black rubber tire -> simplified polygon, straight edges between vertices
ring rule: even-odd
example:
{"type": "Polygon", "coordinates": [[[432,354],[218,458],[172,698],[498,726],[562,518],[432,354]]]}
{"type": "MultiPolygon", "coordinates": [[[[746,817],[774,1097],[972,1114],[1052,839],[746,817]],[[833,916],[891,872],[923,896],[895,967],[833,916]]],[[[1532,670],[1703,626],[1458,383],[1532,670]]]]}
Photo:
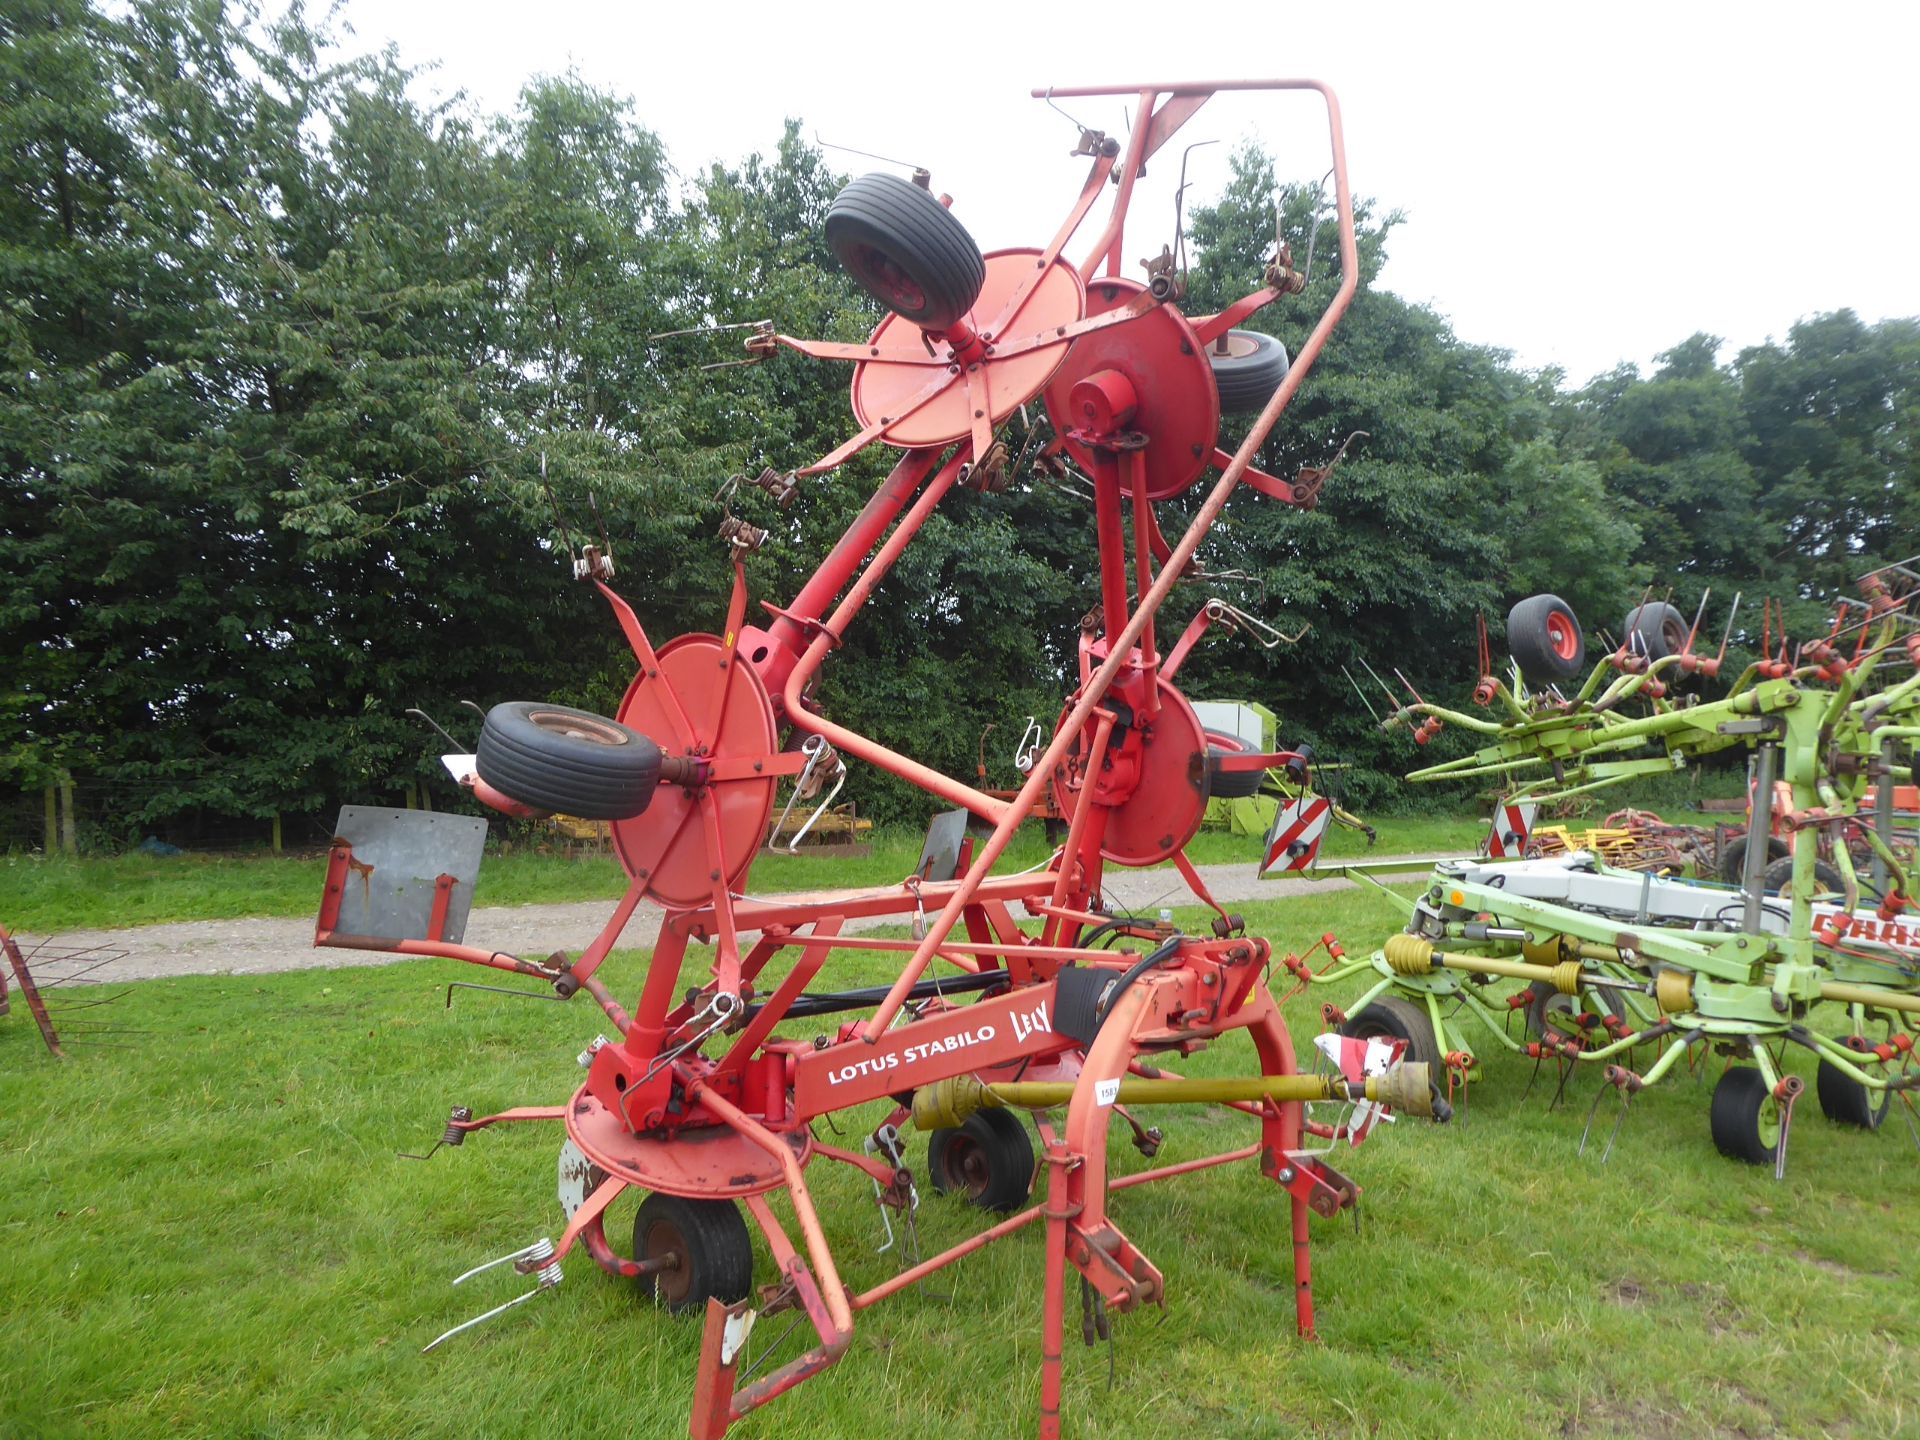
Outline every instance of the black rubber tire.
{"type": "Polygon", "coordinates": [[[1209,796],[1215,799],[1231,799],[1251,797],[1259,793],[1265,781],[1265,771],[1225,772],[1218,769],[1216,762],[1225,756],[1251,753],[1250,748],[1241,738],[1227,732],[1207,729],[1205,733],[1208,743],[1209,796]]]}
{"type": "Polygon", "coordinates": [[[651,739],[608,718],[568,707],[537,702],[508,702],[494,706],[487,716],[476,748],[475,767],[480,779],[510,798],[537,809],[597,820],[622,820],[644,813],[656,791],[663,755],[651,739]]]}
{"type": "Polygon", "coordinates": [[[737,1204],[730,1200],[693,1199],[652,1192],[642,1201],[634,1220],[633,1257],[643,1261],[670,1249],[680,1252],[680,1264],[656,1274],[638,1277],[636,1283],[643,1293],[664,1302],[673,1315],[704,1309],[710,1297],[730,1305],[749,1296],[752,1286],[753,1252],[751,1237],[737,1204]]]}
{"type": "Polygon", "coordinates": [[[1713,1091],[1710,1113],[1710,1128],[1715,1145],[1724,1155],[1756,1165],[1775,1164],[1778,1142],[1778,1115],[1771,1120],[1771,1138],[1762,1133],[1765,1112],[1774,1102],[1760,1070],[1750,1066],[1737,1066],[1726,1071],[1713,1091]]]}
{"type": "MultiPolygon", "coordinates": [[[[1535,981],[1528,986],[1529,1002],[1525,1012],[1527,1031],[1531,1037],[1538,1038],[1544,1031],[1547,1014],[1559,1008],[1554,1002],[1565,1001],[1569,1015],[1574,997],[1565,996],[1549,981],[1535,981]]],[[[1617,990],[1605,990],[1597,987],[1582,994],[1578,999],[1582,1010],[1590,1009],[1598,1015],[1616,1014],[1631,1027],[1634,1019],[1619,997],[1621,992],[1617,990]]],[[[1564,1032],[1572,1027],[1562,1027],[1564,1032]]]]}
{"type": "MultiPolygon", "coordinates": [[[[1725,883],[1738,886],[1742,883],[1744,862],[1748,841],[1747,835],[1737,835],[1721,848],[1719,859],[1719,871],[1721,880],[1725,883]]],[[[1769,867],[1781,857],[1791,854],[1786,842],[1777,837],[1769,836],[1766,845],[1769,867]]]]}
{"type": "Polygon", "coordinates": [[[1218,341],[1206,347],[1223,415],[1257,414],[1262,411],[1289,371],[1291,362],[1285,346],[1275,337],[1251,330],[1229,330],[1223,338],[1229,347],[1224,354],[1218,349],[1218,341]]]}
{"type": "Polygon", "coordinates": [[[1691,627],[1683,614],[1669,602],[1649,602],[1628,612],[1622,623],[1623,642],[1631,653],[1643,654],[1649,661],[1657,661],[1682,652],[1686,646],[1691,627]]]}
{"type": "Polygon", "coordinates": [[[1562,682],[1583,674],[1586,656],[1584,632],[1573,609],[1556,595],[1542,594],[1524,598],[1512,607],[1507,620],[1508,651],[1528,680],[1538,682],[1562,682]]]}
{"type": "Polygon", "coordinates": [[[1888,1090],[1871,1090],[1843,1072],[1823,1058],[1817,1066],[1816,1090],[1822,1114],[1831,1122],[1859,1127],[1870,1131],[1879,1129],[1889,1112],[1892,1092],[1888,1090]]]}
{"type": "Polygon", "coordinates": [[[961,1126],[935,1129],[929,1139],[927,1165],[930,1184],[937,1193],[959,1193],[981,1209],[1002,1213],[1017,1209],[1028,1198],[1036,1166],[1035,1148],[1023,1122],[1003,1108],[978,1111],[961,1126]]]}
{"type": "Polygon", "coordinates": [[[985,281],[985,266],[980,250],[963,226],[929,191],[889,173],[873,173],[855,179],[834,199],[823,225],[828,245],[851,278],[881,304],[924,330],[942,331],[969,312],[985,281]]]}
{"type": "Polygon", "coordinates": [[[1431,1020],[1424,1006],[1393,996],[1381,996],[1349,1018],[1339,1027],[1342,1035],[1355,1038],[1386,1037],[1408,1040],[1402,1061],[1424,1063],[1437,1070],[1441,1059],[1431,1020]]]}
{"type": "MultiPolygon", "coordinates": [[[[1762,881],[1763,890],[1768,894],[1784,895],[1790,886],[1793,872],[1793,858],[1790,853],[1781,857],[1772,859],[1763,872],[1762,881]]],[[[1823,860],[1816,860],[1814,868],[1817,892],[1838,895],[1844,892],[1844,881],[1835,867],[1823,860]]]]}

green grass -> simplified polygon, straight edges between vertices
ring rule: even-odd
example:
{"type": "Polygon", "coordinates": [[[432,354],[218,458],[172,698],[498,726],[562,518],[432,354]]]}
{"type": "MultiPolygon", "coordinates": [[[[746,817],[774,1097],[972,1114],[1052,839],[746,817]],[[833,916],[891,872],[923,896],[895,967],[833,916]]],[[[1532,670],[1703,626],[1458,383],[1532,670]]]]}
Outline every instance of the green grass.
{"type": "MultiPolygon", "coordinates": [[[[494,1272],[454,1291],[451,1276],[558,1228],[552,1126],[501,1127],[421,1166],[393,1155],[431,1142],[454,1101],[485,1109],[562,1099],[579,1080],[572,1057],[603,1025],[589,1008],[465,996],[444,1010],[441,987],[463,968],[434,960],[352,971],[146,982],[98,1015],[141,1034],[52,1063],[20,1008],[0,1025],[0,1304],[10,1354],[0,1370],[0,1435],[11,1437],[669,1437],[684,1434],[699,1327],[671,1321],[577,1255],[561,1288],[426,1357],[418,1346],[521,1284],[494,1272]]],[[[1403,1120],[1339,1164],[1365,1186],[1364,1223],[1316,1222],[1314,1260],[1321,1343],[1295,1339],[1286,1203],[1248,1164],[1116,1195],[1113,1217],[1168,1277],[1168,1313],[1117,1317],[1113,1389],[1104,1353],[1082,1349],[1070,1315],[1066,1416],[1069,1436],[1200,1437],[1893,1436],[1920,1426],[1920,1301],[1910,1281],[1920,1222],[1906,1137],[1836,1130],[1805,1104],[1786,1182],[1718,1157],[1707,1138],[1707,1092],[1683,1077],[1640,1098],[1609,1166],[1573,1153],[1594,1077],[1549,1114],[1543,1087],[1521,1102],[1528,1066],[1492,1046],[1463,1123],[1443,1128],[1403,1120]]],[[[735,1433],[764,1440],[890,1433],[990,1440],[1032,1432],[1036,1410],[1041,1247],[1028,1230],[863,1314],[844,1362],[755,1415],[735,1433]]],[[[1246,907],[1257,931],[1296,949],[1333,927],[1356,949],[1399,927],[1398,911],[1374,891],[1350,891],[1246,907]]],[[[888,1275],[865,1179],[824,1161],[808,1171],[848,1283],[863,1289],[888,1275]]],[[[1251,1127],[1236,1115],[1170,1107],[1162,1163],[1241,1143],[1251,1127]]],[[[978,1227],[962,1204],[931,1196],[923,1208],[922,1244],[946,1246],[978,1227]]],[[[1233,1040],[1180,1065],[1190,1073],[1245,1073],[1250,1047],[1233,1040]]],[[[636,992],[642,952],[620,952],[606,971],[623,997],[636,992]]],[[[1316,1027],[1319,990],[1287,1005],[1303,1048],[1316,1027]]],[[[839,956],[830,974],[854,982],[880,975],[872,957],[839,956]]],[[[1145,1164],[1116,1138],[1114,1173],[1145,1164]]]]}
{"type": "MultiPolygon", "coordinates": [[[[0,855],[0,924],[35,934],[188,920],[311,915],[317,908],[325,858],[314,856],[152,856],[138,853],[108,858],[48,859],[29,854],[0,855]]],[[[608,852],[568,856],[519,850],[487,855],[474,893],[480,906],[599,899],[617,896],[625,884],[617,861],[608,852]]],[[[847,859],[763,852],[750,874],[755,893],[894,883],[912,872],[920,854],[923,832],[898,828],[877,831],[868,856],[847,859]]],[[[1378,854],[1457,852],[1477,845],[1483,826],[1475,819],[1417,817],[1380,822],[1378,854]]],[[[1260,838],[1203,830],[1188,850],[1198,863],[1256,861],[1260,838]]],[[[1017,869],[1040,862],[1050,851],[1039,826],[1028,825],[1017,835],[1001,868],[1017,869]]],[[[1365,840],[1355,832],[1334,829],[1322,851],[1330,857],[1364,854],[1365,840]]]]}

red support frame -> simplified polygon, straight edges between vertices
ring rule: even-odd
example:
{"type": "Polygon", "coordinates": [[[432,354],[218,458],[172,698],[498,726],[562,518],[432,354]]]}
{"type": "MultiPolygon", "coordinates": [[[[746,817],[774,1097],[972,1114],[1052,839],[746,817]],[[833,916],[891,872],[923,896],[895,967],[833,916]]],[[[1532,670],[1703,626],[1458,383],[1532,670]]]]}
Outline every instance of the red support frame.
{"type": "MultiPolygon", "coordinates": [[[[1266,940],[1181,937],[1098,909],[1106,863],[1146,863],[1125,847],[1119,823],[1138,796],[1172,794],[1171,857],[1205,904],[1214,905],[1172,831],[1190,822],[1191,796],[1147,783],[1154,761],[1176,751],[1188,707],[1170,684],[1206,628],[1217,618],[1208,608],[1160,653],[1157,615],[1242,484],[1287,503],[1311,502],[1250,461],[1300,389],[1354,295],[1359,269],[1338,102],[1313,80],[1143,85],[1054,90],[1054,97],[1124,96],[1134,103],[1125,147],[1101,139],[1076,202],[991,317],[971,316],[914,348],[887,329],[863,346],[758,333],[749,348],[758,359],[780,348],[854,366],[856,408],[864,367],[905,367],[889,393],[896,398],[816,464],[795,477],[828,471],[922,414],[959,416],[945,439],[905,451],[815,574],[764,628],[745,624],[746,574],[734,552],[733,581],[720,637],[683,637],[656,649],[631,605],[597,579],[649,685],[687,798],[661,843],[703,856],[700,884],[671,893],[650,868],[623,856],[633,879],[601,934],[571,963],[528,960],[429,940],[380,941],[334,933],[351,852],[332,854],[316,942],[436,954],[585,989],[621,1032],[592,1053],[586,1082],[568,1104],[455,1122],[461,1132],[511,1120],[556,1119],[606,1179],[572,1216],[553,1262],[583,1243],[603,1269],[637,1275],[642,1267],[611,1253],[600,1219],[613,1196],[626,1186],[739,1199],[819,1343],[770,1374],[739,1386],[747,1303],[709,1304],[691,1433],[716,1438],[741,1416],[832,1364],[847,1350],[855,1313],[993,1241],[1037,1222],[1045,1229],[1041,1434],[1058,1435],[1065,1281],[1070,1265],[1122,1312],[1159,1299],[1163,1281],[1107,1212],[1111,1192],[1249,1158],[1290,1191],[1302,1334],[1314,1330],[1306,1241],[1307,1183],[1294,1160],[1308,1125],[1300,1102],[1232,1103],[1260,1124],[1259,1144],[1109,1180],[1105,1132],[1117,1107],[1111,1086],[1149,1071],[1144,1056],[1188,1052],[1245,1030],[1263,1075],[1288,1075],[1297,1067],[1287,1029],[1261,979],[1271,952],[1266,940]],[[1097,391],[1118,400],[1071,431],[1091,456],[1102,605],[1081,639],[1078,682],[1057,726],[1010,801],[950,777],[826,717],[810,697],[828,655],[955,486],[990,458],[997,420],[1021,402],[1038,401],[1049,352],[1102,334],[1104,346],[1168,301],[1109,287],[1108,310],[1087,314],[1086,283],[1120,275],[1125,224],[1142,167],[1212,95],[1223,90],[1313,91],[1326,104],[1339,231],[1340,282],[1284,378],[1234,453],[1212,452],[1217,475],[1182,533],[1170,542],[1155,517],[1147,434],[1126,429],[1158,363],[1143,350],[1135,377],[1097,391]],[[809,1124],[817,1117],[970,1075],[1077,1075],[1063,1125],[1042,1124],[1044,1200],[857,1296],[842,1285],[803,1168],[817,1154],[891,1184],[892,1167],[819,1143],[809,1124]],[[820,753],[863,760],[993,824],[954,878],[800,900],[756,900],[734,892],[744,885],[743,842],[758,846],[756,796],[769,800],[779,777],[811,773],[820,753]],[[884,999],[814,1043],[778,1037],[778,1027],[833,969],[834,955],[891,953],[901,958],[884,999]],[[644,900],[667,906],[631,1018],[595,976],[644,900]],[[1069,821],[1065,845],[1032,873],[994,875],[1012,837],[1049,791],[1069,821]],[[1065,971],[1108,980],[1092,1038],[1058,1029],[1065,971]],[[1077,268],[1061,258],[1102,194],[1115,195],[1087,257],[1077,268]],[[1158,945],[1158,959],[1080,944],[1093,928],[1158,945]],[[699,639],[705,680],[668,682],[669,662],[699,639]],[[691,944],[712,944],[709,973],[680,991],[691,944]],[[910,938],[845,933],[855,922],[910,920],[910,938]],[[962,994],[928,991],[935,961],[969,982],[962,994]],[[801,1237],[797,1246],[767,1201],[787,1195],[801,1237]],[[810,750],[782,748],[777,726],[806,734],[810,750]],[[1032,934],[1014,918],[1015,906],[1040,922],[1032,934]]],[[[1166,333],[1207,341],[1288,292],[1268,284],[1192,327],[1184,319],[1166,333]]],[[[1299,758],[1288,752],[1208,760],[1226,774],[1299,758]]],[[[444,925],[448,886],[437,891],[432,933],[444,925]]]]}

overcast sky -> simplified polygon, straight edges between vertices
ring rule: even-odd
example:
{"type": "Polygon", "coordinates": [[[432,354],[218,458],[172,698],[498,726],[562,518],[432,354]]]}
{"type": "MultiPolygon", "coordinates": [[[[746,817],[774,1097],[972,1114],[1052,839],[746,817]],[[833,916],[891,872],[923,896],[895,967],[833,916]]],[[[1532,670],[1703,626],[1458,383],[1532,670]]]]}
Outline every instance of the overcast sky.
{"type": "MultiPolygon", "coordinates": [[[[983,247],[1044,244],[1078,190],[1085,163],[1067,157],[1076,129],[1027,93],[1034,87],[1290,75],[1324,79],[1341,96],[1354,190],[1407,215],[1391,242],[1384,284],[1449,316],[1461,338],[1511,349],[1526,367],[1562,366],[1576,383],[1625,360],[1639,365],[1699,329],[1725,338],[1724,358],[1817,312],[1850,306],[1868,319],[1920,314],[1920,184],[1915,184],[1920,3],[1576,4],[1214,4],[878,3],[617,3],[606,0],[346,0],[356,48],[395,42],[406,63],[438,62],[427,93],[467,92],[478,108],[508,109],[528,76],[576,69],[588,82],[629,95],[682,174],[773,146],[788,115],[821,139],[925,165],[983,247]]],[[[1155,164],[1127,234],[1128,273],[1172,238],[1177,147],[1208,138],[1227,142],[1192,153],[1190,200],[1218,192],[1232,142],[1256,136],[1278,156],[1282,178],[1315,181],[1327,167],[1323,116],[1311,96],[1259,96],[1212,101],[1155,164]]],[[[1080,120],[1117,135],[1126,130],[1119,101],[1062,102],[1080,120]]],[[[877,167],[850,154],[832,156],[850,174],[877,167]]]]}

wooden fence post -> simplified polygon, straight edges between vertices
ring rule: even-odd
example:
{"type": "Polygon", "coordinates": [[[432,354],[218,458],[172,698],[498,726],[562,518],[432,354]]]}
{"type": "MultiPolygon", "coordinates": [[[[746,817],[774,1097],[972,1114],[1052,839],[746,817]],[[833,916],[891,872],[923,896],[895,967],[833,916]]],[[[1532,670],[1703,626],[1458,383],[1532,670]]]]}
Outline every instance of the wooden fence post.
{"type": "Polygon", "coordinates": [[[61,826],[61,849],[68,858],[76,858],[78,853],[77,836],[74,814],[74,785],[70,772],[63,769],[60,774],[61,826]]]}

